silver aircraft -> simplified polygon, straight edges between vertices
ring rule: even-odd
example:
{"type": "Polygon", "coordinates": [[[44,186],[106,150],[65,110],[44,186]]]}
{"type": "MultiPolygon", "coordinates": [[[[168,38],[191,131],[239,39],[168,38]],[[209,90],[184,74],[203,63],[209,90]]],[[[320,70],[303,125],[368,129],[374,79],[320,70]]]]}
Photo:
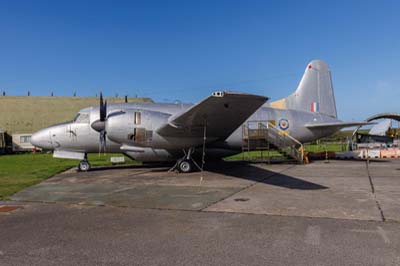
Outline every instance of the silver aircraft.
{"type": "Polygon", "coordinates": [[[305,72],[295,92],[283,99],[267,104],[267,97],[234,92],[218,91],[196,104],[142,103],[119,103],[107,104],[100,96],[100,104],[80,110],[72,121],[56,125],[40,130],[32,135],[31,142],[35,146],[54,151],[54,157],[81,160],[77,169],[86,171],[91,168],[86,155],[102,151],[122,153],[133,159],[144,162],[176,161],[176,168],[183,173],[193,171],[192,155],[202,150],[209,157],[223,157],[241,152],[243,140],[242,126],[251,121],[266,121],[285,135],[289,135],[300,143],[312,141],[332,134],[342,128],[366,124],[362,122],[343,122],[337,119],[337,113],[329,66],[321,60],[314,60],[307,65],[305,72]]]}

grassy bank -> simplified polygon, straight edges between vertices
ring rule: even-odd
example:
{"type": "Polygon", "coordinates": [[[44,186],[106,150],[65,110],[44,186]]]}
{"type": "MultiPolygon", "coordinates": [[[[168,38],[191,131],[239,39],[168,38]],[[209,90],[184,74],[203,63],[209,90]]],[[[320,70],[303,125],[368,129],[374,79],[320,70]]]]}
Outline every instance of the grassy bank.
{"type": "MultiPolygon", "coordinates": [[[[38,130],[64,121],[68,121],[72,119],[80,109],[92,106],[97,106],[99,103],[99,98],[95,97],[65,97],[25,96],[0,96],[0,128],[5,130],[9,133],[32,133],[38,130]]],[[[149,102],[152,100],[148,98],[129,98],[128,102],[149,102]]],[[[106,97],[107,103],[123,102],[125,98],[114,98],[106,97]]]]}
{"type": "MultiPolygon", "coordinates": [[[[38,183],[56,174],[76,166],[79,161],[75,160],[60,159],[52,158],[52,154],[20,154],[16,155],[4,155],[0,156],[0,199],[3,199],[25,188],[38,183]]],[[[111,154],[103,155],[91,154],[88,158],[92,166],[110,165],[110,157],[115,156],[120,156],[122,155],[111,154]]],[[[132,164],[137,163],[126,157],[126,163],[132,164]]]]}

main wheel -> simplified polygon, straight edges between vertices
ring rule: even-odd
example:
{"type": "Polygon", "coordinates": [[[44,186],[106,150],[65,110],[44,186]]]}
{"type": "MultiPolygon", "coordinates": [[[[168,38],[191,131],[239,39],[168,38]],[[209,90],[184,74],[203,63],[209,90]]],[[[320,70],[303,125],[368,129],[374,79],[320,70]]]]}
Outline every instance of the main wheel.
{"type": "Polygon", "coordinates": [[[192,171],[192,165],[190,161],[187,160],[183,160],[178,163],[178,170],[183,173],[188,173],[192,171]]]}
{"type": "Polygon", "coordinates": [[[89,171],[91,167],[90,163],[88,161],[84,160],[80,162],[78,166],[78,170],[81,171],[89,171]]]}

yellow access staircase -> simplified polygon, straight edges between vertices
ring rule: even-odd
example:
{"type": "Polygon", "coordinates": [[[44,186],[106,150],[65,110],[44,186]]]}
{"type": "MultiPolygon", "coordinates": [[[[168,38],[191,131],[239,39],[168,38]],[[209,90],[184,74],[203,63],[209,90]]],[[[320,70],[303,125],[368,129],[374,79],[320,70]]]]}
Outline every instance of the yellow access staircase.
{"type": "Polygon", "coordinates": [[[265,151],[276,150],[283,155],[290,158],[295,160],[299,163],[303,163],[304,159],[304,147],[302,143],[290,135],[286,132],[281,130],[274,125],[270,122],[266,121],[249,121],[242,126],[242,152],[246,152],[258,150],[259,151],[265,151]]]}

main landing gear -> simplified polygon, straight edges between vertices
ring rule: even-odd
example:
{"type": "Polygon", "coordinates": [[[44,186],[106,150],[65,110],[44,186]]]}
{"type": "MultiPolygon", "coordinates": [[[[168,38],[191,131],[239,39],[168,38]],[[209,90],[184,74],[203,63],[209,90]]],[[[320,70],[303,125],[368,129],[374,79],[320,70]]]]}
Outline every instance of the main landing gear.
{"type": "Polygon", "coordinates": [[[188,173],[192,171],[193,169],[193,165],[191,161],[184,158],[183,158],[179,160],[178,161],[176,167],[179,172],[184,173],[188,173]]]}
{"type": "Polygon", "coordinates": [[[91,166],[88,160],[87,161],[87,156],[85,153],[85,157],[84,160],[80,161],[78,165],[78,171],[83,171],[85,172],[90,170],[91,168],[91,166]]]}
{"type": "Polygon", "coordinates": [[[190,148],[187,152],[184,150],[183,151],[185,155],[181,158],[177,160],[176,164],[174,166],[171,170],[177,170],[182,173],[188,173],[194,171],[194,169],[195,167],[200,170],[201,170],[201,168],[195,161],[192,157],[192,153],[193,154],[195,150],[194,148],[190,148]]]}

